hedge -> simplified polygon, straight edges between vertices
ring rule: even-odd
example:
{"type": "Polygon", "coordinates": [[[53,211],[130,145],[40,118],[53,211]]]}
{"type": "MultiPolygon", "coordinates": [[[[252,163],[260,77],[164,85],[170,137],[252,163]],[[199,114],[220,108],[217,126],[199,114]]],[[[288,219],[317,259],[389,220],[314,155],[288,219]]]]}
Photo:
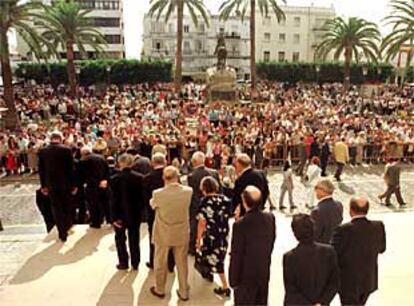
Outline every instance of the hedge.
{"type": "MultiPolygon", "coordinates": [[[[257,73],[260,78],[284,82],[295,83],[300,81],[305,82],[312,82],[316,81],[323,82],[343,82],[344,78],[344,64],[339,62],[319,63],[290,63],[268,62],[261,62],[257,64],[257,73]],[[320,67],[319,73],[316,72],[316,66],[320,67]]],[[[361,64],[351,64],[351,83],[356,84],[360,84],[366,81],[373,82],[378,81],[385,82],[391,75],[393,71],[393,67],[388,64],[368,64],[368,74],[364,77],[361,64]],[[378,67],[381,67],[380,71],[378,71],[378,67]]]]}
{"type": "MultiPolygon", "coordinates": [[[[76,61],[76,65],[81,66],[81,71],[79,77],[81,85],[87,85],[110,82],[114,84],[139,83],[143,82],[162,81],[169,82],[171,79],[172,64],[170,62],[154,61],[122,60],[89,60],[87,61],[76,61]],[[108,73],[107,67],[111,68],[108,73]]],[[[68,82],[66,68],[66,62],[62,61],[57,63],[20,63],[16,71],[16,76],[26,80],[35,80],[38,84],[49,83],[53,85],[57,85],[68,82]]]]}

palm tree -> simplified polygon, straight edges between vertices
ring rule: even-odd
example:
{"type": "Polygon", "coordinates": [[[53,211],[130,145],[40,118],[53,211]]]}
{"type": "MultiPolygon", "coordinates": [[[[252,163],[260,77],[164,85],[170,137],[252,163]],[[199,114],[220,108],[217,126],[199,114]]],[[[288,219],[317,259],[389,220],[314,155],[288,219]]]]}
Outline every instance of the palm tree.
{"type": "Polygon", "coordinates": [[[181,89],[182,67],[182,54],[183,32],[183,28],[184,8],[187,8],[193,22],[198,27],[198,13],[202,17],[205,23],[209,26],[209,23],[206,9],[202,0],[150,0],[151,6],[148,13],[151,17],[156,15],[157,22],[163,15],[166,23],[175,10],[177,14],[177,33],[176,42],[175,75],[174,79],[175,85],[175,91],[177,92],[181,89]]]}
{"type": "Polygon", "coordinates": [[[377,62],[380,53],[378,47],[381,37],[380,33],[376,24],[357,17],[350,17],[347,21],[340,17],[335,18],[327,21],[322,28],[325,33],[322,41],[320,42],[315,51],[315,57],[321,59],[325,60],[332,51],[334,51],[334,59],[337,60],[343,55],[345,60],[344,65],[344,74],[345,78],[344,83],[345,90],[349,89],[350,81],[350,65],[352,60],[359,61],[359,55],[362,54],[367,60],[371,60],[377,62]]]}
{"type": "Polygon", "coordinates": [[[0,1],[0,59],[4,90],[4,98],[8,109],[5,118],[5,128],[13,130],[19,126],[19,122],[14,101],[14,94],[12,80],[12,73],[10,61],[10,54],[8,38],[8,32],[13,28],[25,41],[31,50],[38,58],[42,57],[41,42],[41,38],[30,25],[30,21],[33,16],[34,10],[42,7],[39,3],[26,3],[22,4],[19,0],[8,0],[4,1],[0,1]]]}
{"type": "Polygon", "coordinates": [[[383,40],[381,48],[384,56],[384,60],[389,61],[395,58],[400,52],[402,46],[407,47],[407,53],[406,70],[408,69],[412,61],[414,53],[414,48],[413,44],[414,38],[414,0],[409,1],[405,0],[393,0],[390,5],[392,10],[390,15],[384,19],[388,25],[392,25],[392,31],[383,40]]]}
{"type": "MultiPolygon", "coordinates": [[[[220,17],[222,20],[226,20],[234,13],[244,18],[248,10],[250,10],[250,58],[251,78],[252,90],[254,90],[256,85],[256,43],[255,39],[256,35],[256,8],[258,7],[262,16],[269,16],[269,11],[273,11],[274,14],[278,22],[285,20],[285,15],[282,9],[278,5],[276,0],[225,0],[221,5],[219,9],[220,13],[220,17]]],[[[287,1],[282,0],[284,4],[287,1]]]]}
{"type": "Polygon", "coordinates": [[[86,51],[85,47],[89,44],[96,53],[104,53],[104,46],[107,44],[104,37],[99,31],[95,29],[92,23],[92,18],[86,17],[93,10],[87,9],[83,9],[81,5],[73,0],[62,0],[53,3],[51,6],[45,6],[45,10],[43,14],[43,18],[37,21],[39,28],[42,32],[42,36],[46,42],[46,46],[50,54],[55,56],[60,59],[61,58],[59,50],[65,50],[67,63],[67,71],[71,95],[76,97],[76,77],[74,60],[75,58],[75,52],[74,47],[77,47],[81,55],[85,55],[86,51]]]}

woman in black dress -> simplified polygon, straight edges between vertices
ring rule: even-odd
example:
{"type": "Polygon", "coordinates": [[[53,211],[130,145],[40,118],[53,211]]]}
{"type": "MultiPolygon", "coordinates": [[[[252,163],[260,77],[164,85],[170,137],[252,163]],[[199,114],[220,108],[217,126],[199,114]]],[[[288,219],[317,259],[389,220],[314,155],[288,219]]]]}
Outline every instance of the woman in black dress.
{"type": "Polygon", "coordinates": [[[218,273],[221,280],[222,286],[213,290],[216,294],[230,297],[230,292],[224,271],[224,262],[227,251],[229,228],[228,222],[231,215],[231,201],[223,195],[219,194],[219,183],[213,177],[209,176],[201,180],[200,187],[204,196],[201,200],[198,217],[199,221],[198,225],[197,246],[198,252],[201,252],[201,257],[203,260],[203,264],[209,268],[209,279],[213,280],[213,273],[218,273]]]}

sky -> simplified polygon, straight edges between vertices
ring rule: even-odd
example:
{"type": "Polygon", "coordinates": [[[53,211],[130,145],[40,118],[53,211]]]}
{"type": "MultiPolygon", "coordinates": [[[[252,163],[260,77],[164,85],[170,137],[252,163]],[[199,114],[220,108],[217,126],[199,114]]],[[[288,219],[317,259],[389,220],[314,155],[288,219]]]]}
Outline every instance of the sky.
{"type": "MultiPolygon", "coordinates": [[[[287,5],[309,6],[311,5],[329,7],[333,5],[338,16],[347,17],[360,17],[379,24],[382,31],[385,31],[382,20],[389,13],[388,0],[286,0],[287,5]]],[[[148,9],[150,0],[124,0],[124,6],[125,39],[126,49],[126,54],[127,58],[139,58],[142,47],[143,21],[143,16],[148,9]]],[[[206,7],[213,13],[217,13],[219,7],[223,0],[204,0],[206,7]]]]}

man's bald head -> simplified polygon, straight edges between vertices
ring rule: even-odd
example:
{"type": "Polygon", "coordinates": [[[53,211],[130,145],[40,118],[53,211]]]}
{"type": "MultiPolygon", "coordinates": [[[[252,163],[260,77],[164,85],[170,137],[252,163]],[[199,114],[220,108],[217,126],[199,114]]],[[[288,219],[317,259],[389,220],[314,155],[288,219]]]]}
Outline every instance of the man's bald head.
{"type": "Polygon", "coordinates": [[[242,198],[244,206],[245,206],[246,210],[250,210],[255,208],[261,205],[261,201],[262,195],[261,191],[257,187],[250,185],[245,188],[245,189],[242,194],[242,198]]]}
{"type": "Polygon", "coordinates": [[[352,197],[350,201],[350,210],[351,216],[364,215],[365,215],[368,213],[369,209],[369,202],[366,198],[362,197],[352,197]]]}

